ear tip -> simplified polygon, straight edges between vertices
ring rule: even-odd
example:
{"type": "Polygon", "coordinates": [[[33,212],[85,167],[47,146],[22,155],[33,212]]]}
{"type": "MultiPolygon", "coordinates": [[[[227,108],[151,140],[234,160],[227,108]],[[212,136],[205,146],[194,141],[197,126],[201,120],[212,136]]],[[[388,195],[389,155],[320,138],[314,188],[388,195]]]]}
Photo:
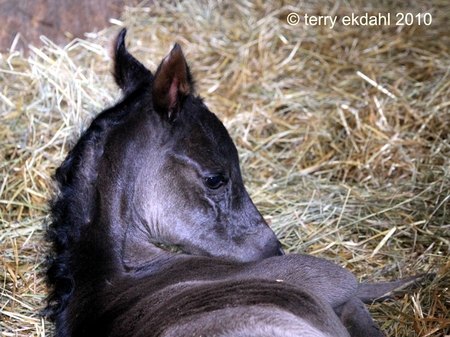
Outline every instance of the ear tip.
{"type": "Polygon", "coordinates": [[[125,45],[125,37],[127,33],[127,29],[125,28],[123,28],[119,33],[117,37],[116,44],[116,50],[117,50],[125,45]]]}
{"type": "Polygon", "coordinates": [[[181,46],[177,41],[174,45],[170,54],[179,54],[183,55],[183,52],[181,46]]]}
{"type": "Polygon", "coordinates": [[[119,36],[123,39],[125,39],[125,37],[127,33],[127,28],[124,28],[120,31],[119,36]]]}

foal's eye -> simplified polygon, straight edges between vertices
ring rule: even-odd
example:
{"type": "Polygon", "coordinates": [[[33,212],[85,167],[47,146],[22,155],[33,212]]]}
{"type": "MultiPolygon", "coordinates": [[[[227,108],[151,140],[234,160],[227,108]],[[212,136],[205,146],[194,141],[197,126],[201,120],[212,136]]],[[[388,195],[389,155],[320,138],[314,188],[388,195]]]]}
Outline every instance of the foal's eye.
{"type": "Polygon", "coordinates": [[[206,186],[211,189],[217,189],[224,185],[228,182],[228,178],[227,178],[223,175],[215,175],[217,176],[213,176],[204,178],[204,181],[206,186]]]}

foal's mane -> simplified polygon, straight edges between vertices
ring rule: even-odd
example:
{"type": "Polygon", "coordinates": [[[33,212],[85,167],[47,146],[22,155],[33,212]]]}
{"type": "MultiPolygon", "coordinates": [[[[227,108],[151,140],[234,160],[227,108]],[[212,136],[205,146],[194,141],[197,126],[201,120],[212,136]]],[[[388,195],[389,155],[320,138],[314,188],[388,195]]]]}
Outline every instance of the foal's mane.
{"type": "Polygon", "coordinates": [[[134,109],[137,96],[147,95],[148,90],[152,86],[153,74],[135,59],[126,51],[124,38],[126,33],[125,28],[118,36],[115,42],[113,73],[116,82],[123,92],[123,99],[111,107],[101,112],[84,132],[76,144],[70,151],[60,167],[56,170],[54,178],[56,182],[56,195],[50,203],[51,221],[47,229],[47,240],[51,245],[51,252],[47,258],[46,282],[50,290],[47,300],[47,306],[42,313],[53,320],[58,319],[66,306],[75,287],[73,275],[77,266],[73,266],[74,256],[73,248],[79,240],[84,228],[92,224],[96,217],[98,197],[97,186],[98,163],[103,152],[108,133],[123,123],[134,109]],[[123,65],[132,70],[124,73],[123,65]]]}
{"type": "Polygon", "coordinates": [[[90,225],[95,218],[97,199],[97,190],[96,186],[98,162],[103,152],[105,141],[109,132],[123,123],[129,113],[130,109],[126,108],[127,101],[138,92],[134,91],[125,96],[123,100],[114,106],[105,110],[97,116],[89,127],[85,130],[76,144],[70,151],[60,167],[56,170],[54,178],[56,182],[56,195],[50,202],[51,221],[46,230],[47,241],[51,244],[51,252],[47,257],[47,264],[46,281],[50,290],[47,300],[47,306],[42,313],[54,321],[65,307],[75,287],[73,276],[75,266],[70,263],[73,259],[73,253],[71,249],[80,238],[83,228],[90,225]]]}

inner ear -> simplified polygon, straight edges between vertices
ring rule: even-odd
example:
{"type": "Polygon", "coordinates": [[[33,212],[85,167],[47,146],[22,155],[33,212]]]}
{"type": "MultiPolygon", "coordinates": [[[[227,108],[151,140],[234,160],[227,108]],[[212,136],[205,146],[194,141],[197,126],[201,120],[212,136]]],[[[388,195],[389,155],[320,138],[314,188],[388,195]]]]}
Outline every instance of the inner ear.
{"type": "Polygon", "coordinates": [[[175,44],[169,55],[165,57],[156,71],[153,87],[153,101],[155,110],[165,115],[170,119],[174,118],[175,116],[182,108],[183,103],[187,96],[193,93],[193,82],[192,77],[181,48],[179,44],[175,44]]]}

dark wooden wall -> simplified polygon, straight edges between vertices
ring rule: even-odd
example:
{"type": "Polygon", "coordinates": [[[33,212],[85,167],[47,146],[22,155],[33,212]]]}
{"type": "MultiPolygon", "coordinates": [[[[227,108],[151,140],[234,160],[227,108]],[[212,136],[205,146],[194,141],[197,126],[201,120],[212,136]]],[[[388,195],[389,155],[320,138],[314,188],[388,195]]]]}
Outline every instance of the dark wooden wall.
{"type": "Polygon", "coordinates": [[[0,0],[0,50],[4,52],[10,50],[14,40],[18,33],[20,33],[20,40],[15,50],[26,50],[26,46],[30,43],[36,46],[40,46],[42,44],[39,39],[39,35],[45,35],[53,41],[60,45],[64,45],[75,37],[83,37],[84,32],[89,32],[107,27],[110,18],[119,18],[124,5],[134,5],[140,2],[139,0],[0,0]]]}

